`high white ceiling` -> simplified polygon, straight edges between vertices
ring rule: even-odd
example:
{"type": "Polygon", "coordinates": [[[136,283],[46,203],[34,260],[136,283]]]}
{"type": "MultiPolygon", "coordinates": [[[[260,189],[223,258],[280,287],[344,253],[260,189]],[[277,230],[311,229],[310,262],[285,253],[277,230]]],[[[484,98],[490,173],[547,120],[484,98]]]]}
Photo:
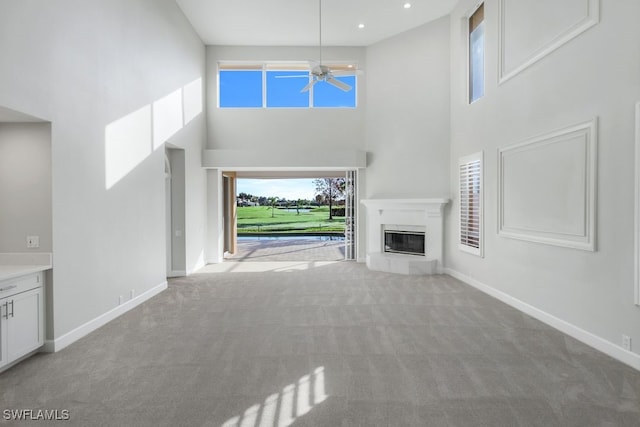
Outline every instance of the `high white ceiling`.
{"type": "MultiPolygon", "coordinates": [[[[178,4],[206,45],[292,46],[310,46],[317,45],[319,41],[319,0],[176,0],[178,4]]],[[[436,19],[448,14],[459,0],[322,0],[322,44],[330,46],[366,46],[436,19]],[[402,6],[407,2],[411,2],[411,8],[406,9],[402,6]],[[359,29],[358,24],[364,24],[365,28],[359,29]]]]}

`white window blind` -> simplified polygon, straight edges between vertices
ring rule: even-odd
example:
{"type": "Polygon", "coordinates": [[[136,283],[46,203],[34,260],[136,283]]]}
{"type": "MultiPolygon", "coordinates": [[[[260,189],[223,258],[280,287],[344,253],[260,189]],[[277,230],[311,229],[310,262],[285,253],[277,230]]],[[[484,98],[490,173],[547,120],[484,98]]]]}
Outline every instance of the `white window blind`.
{"type": "Polygon", "coordinates": [[[461,158],[459,162],[460,204],[460,216],[459,221],[460,225],[459,246],[461,250],[480,256],[482,256],[482,248],[483,244],[482,239],[483,230],[482,197],[482,153],[477,153],[472,155],[461,158]]]}

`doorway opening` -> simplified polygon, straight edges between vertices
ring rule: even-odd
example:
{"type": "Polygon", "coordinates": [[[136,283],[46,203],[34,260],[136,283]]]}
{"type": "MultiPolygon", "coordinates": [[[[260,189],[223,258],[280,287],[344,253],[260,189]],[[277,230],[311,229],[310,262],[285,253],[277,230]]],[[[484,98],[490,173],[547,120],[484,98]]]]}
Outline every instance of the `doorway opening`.
{"type": "Polygon", "coordinates": [[[356,171],[288,172],[262,172],[223,172],[223,209],[225,260],[232,261],[335,261],[356,259],[356,171]]]}

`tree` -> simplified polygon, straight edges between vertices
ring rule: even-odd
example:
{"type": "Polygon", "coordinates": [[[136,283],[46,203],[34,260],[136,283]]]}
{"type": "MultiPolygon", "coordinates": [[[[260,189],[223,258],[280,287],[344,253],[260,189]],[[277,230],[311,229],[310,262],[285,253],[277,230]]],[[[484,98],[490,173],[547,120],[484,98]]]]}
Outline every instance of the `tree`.
{"type": "Polygon", "coordinates": [[[316,194],[323,196],[329,205],[329,220],[333,219],[332,207],[334,202],[335,201],[343,197],[346,186],[345,178],[320,178],[313,181],[316,188],[316,194]]]}
{"type": "Polygon", "coordinates": [[[268,198],[269,204],[271,205],[272,215],[272,219],[275,215],[274,213],[275,211],[275,207],[278,200],[278,198],[276,197],[270,197],[268,198]]]}

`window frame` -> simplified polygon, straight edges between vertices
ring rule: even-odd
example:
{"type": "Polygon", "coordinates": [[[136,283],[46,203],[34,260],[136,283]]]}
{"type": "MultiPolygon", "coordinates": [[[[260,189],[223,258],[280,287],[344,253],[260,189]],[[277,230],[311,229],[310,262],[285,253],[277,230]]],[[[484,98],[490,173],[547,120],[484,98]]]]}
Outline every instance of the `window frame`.
{"type": "Polygon", "coordinates": [[[485,11],[484,4],[484,0],[476,5],[472,11],[465,20],[465,29],[467,49],[466,56],[466,65],[467,73],[466,77],[467,83],[467,103],[470,105],[485,97],[486,83],[486,63],[485,59],[486,55],[485,11]],[[472,34],[474,30],[482,25],[483,34],[482,35],[482,48],[482,92],[475,98],[473,98],[473,76],[473,65],[472,34]],[[480,13],[481,17],[477,25],[474,25],[474,21],[480,13]]]}
{"type": "MultiPolygon", "coordinates": [[[[314,90],[320,88],[317,88],[317,84],[312,87],[310,91],[310,108],[317,109],[357,109],[357,75],[354,74],[353,76],[335,76],[335,79],[343,82],[347,84],[352,85],[353,89],[354,105],[352,106],[336,105],[332,106],[316,105],[315,93],[314,90]],[[353,82],[348,81],[344,81],[344,77],[353,77],[353,82]]],[[[341,90],[331,86],[327,86],[326,90],[332,91],[335,90],[339,91],[341,90]]]]}
{"type": "Polygon", "coordinates": [[[634,218],[635,233],[634,234],[634,280],[635,284],[634,289],[634,301],[635,305],[640,307],[640,101],[638,101],[635,106],[635,176],[635,195],[634,218]]]}
{"type": "Polygon", "coordinates": [[[265,75],[263,71],[261,71],[262,75],[261,90],[262,105],[260,107],[256,106],[221,106],[221,82],[220,71],[252,72],[260,71],[259,69],[247,68],[230,69],[226,69],[222,70],[218,66],[217,75],[217,108],[222,109],[253,109],[264,108],[265,104],[265,75]]]}
{"type": "MultiPolygon", "coordinates": [[[[349,109],[353,110],[358,108],[358,88],[357,67],[357,61],[333,61],[322,64],[328,66],[333,70],[354,70],[353,94],[354,100],[353,106],[314,106],[314,85],[308,90],[309,100],[308,106],[277,106],[271,107],[267,105],[267,73],[271,71],[290,71],[294,72],[305,71],[309,73],[309,78],[307,83],[312,81],[313,77],[311,73],[310,63],[305,61],[218,61],[216,73],[217,81],[217,101],[216,106],[220,109],[271,109],[275,110],[298,109],[349,109]],[[221,106],[220,71],[261,71],[262,75],[262,104],[260,107],[254,106],[240,107],[242,106],[226,107],[221,106]]],[[[336,76],[337,79],[343,76],[336,76]]]]}
{"type": "MultiPolygon", "coordinates": [[[[271,80],[270,73],[298,73],[302,74],[306,70],[280,70],[266,69],[263,73],[263,90],[264,94],[263,101],[263,108],[272,109],[303,109],[312,107],[311,100],[311,95],[309,92],[306,97],[306,105],[273,105],[277,103],[278,95],[278,91],[272,92],[270,94],[270,84],[271,80]],[[270,99],[270,95],[274,97],[270,99]]],[[[308,70],[306,76],[300,75],[298,81],[305,82],[304,78],[307,77],[306,83],[310,81],[308,70]]],[[[278,79],[277,75],[273,78],[278,79]]],[[[271,89],[275,88],[271,85],[271,89]]],[[[281,94],[285,92],[279,92],[281,94]]]]}
{"type": "Polygon", "coordinates": [[[480,257],[484,257],[484,167],[483,152],[482,151],[459,158],[458,165],[459,212],[458,219],[458,245],[460,250],[480,257]],[[469,236],[473,229],[467,225],[466,228],[463,224],[469,224],[473,220],[472,216],[476,217],[476,213],[470,214],[472,208],[477,214],[477,235],[478,247],[462,243],[465,240],[469,241],[469,236]],[[467,203],[470,199],[468,190],[474,176],[478,181],[478,205],[475,209],[467,203]],[[477,173],[470,174],[469,170],[477,163],[477,173]],[[466,215],[466,221],[462,221],[466,215]]]}

